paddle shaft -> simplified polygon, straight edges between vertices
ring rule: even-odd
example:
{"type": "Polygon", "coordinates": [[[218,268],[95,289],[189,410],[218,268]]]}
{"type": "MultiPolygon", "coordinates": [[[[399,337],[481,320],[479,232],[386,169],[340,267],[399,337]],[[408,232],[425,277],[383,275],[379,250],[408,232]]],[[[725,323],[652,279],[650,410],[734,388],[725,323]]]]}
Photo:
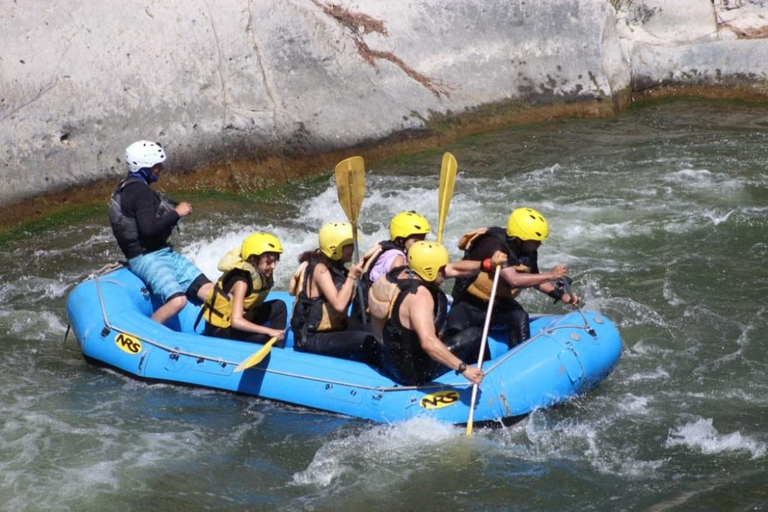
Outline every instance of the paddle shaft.
{"type": "MultiPolygon", "coordinates": [[[[364,195],[365,181],[364,159],[355,155],[338,163],[335,168],[335,179],[339,201],[352,227],[354,248],[354,263],[359,262],[358,229],[358,220],[364,195]]],[[[356,293],[361,313],[361,319],[363,326],[367,325],[365,302],[363,295],[358,291],[362,288],[358,277],[356,281],[356,293]]]]}
{"type": "MultiPolygon", "coordinates": [[[[483,330],[477,367],[481,370],[485,351],[495,297],[500,275],[501,266],[496,266],[493,283],[483,330]]],[[[466,436],[471,436],[473,428],[474,407],[476,402],[478,388],[478,384],[473,384],[473,388],[472,393],[466,432],[466,436]]]]}
{"type": "MultiPolygon", "coordinates": [[[[357,296],[358,301],[361,313],[360,317],[363,325],[367,325],[366,310],[365,305],[365,301],[362,293],[360,293],[361,288],[361,282],[362,276],[355,279],[357,288],[355,292],[357,296]]],[[[354,254],[355,262],[359,262],[359,248],[357,240],[358,233],[357,232],[357,227],[355,223],[352,224],[353,230],[354,250],[354,254]]]]}

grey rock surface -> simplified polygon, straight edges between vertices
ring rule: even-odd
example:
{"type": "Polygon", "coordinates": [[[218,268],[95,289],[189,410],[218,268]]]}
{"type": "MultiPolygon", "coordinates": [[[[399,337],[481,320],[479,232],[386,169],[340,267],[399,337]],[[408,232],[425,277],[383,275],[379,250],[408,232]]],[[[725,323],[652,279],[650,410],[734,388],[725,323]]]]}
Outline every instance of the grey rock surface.
{"type": "Polygon", "coordinates": [[[322,0],[194,0],[165,2],[61,0],[10,0],[0,3],[0,184],[0,204],[107,177],[115,178],[125,172],[121,160],[125,146],[138,139],[158,140],[166,146],[171,169],[190,169],[227,160],[311,154],[373,142],[404,131],[428,131],[433,116],[458,115],[478,107],[512,100],[531,106],[598,101],[619,109],[617,99],[633,88],[647,88],[671,82],[730,85],[746,81],[759,90],[766,82],[765,40],[757,39],[765,27],[763,2],[691,0],[613,0],[516,0],[452,1],[364,0],[335,4],[322,0]]]}

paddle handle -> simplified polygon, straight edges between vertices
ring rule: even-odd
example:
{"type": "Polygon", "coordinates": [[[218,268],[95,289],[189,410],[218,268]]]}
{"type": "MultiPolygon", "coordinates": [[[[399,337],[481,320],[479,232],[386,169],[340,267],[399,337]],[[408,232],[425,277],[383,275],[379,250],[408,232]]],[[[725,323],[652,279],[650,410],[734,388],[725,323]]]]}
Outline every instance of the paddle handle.
{"type": "MultiPolygon", "coordinates": [[[[355,279],[357,287],[355,293],[357,297],[361,313],[360,315],[363,326],[367,325],[366,311],[365,304],[365,299],[360,291],[362,287],[360,282],[363,277],[359,277],[355,279]]],[[[357,226],[353,223],[353,230],[354,252],[355,263],[359,262],[359,249],[357,239],[357,226]]]]}
{"type": "MultiPolygon", "coordinates": [[[[483,330],[477,366],[481,370],[485,351],[495,297],[499,279],[501,267],[496,265],[490,297],[483,330]]],[[[473,388],[472,393],[466,432],[466,436],[472,436],[473,426],[474,409],[476,401],[478,388],[478,384],[473,384],[473,388]]]]}

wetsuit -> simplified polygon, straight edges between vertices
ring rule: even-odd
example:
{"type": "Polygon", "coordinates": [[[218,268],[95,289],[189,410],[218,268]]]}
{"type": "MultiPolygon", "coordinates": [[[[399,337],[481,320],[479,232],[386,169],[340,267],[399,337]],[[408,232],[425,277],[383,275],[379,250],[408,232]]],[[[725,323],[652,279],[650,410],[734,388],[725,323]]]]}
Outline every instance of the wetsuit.
{"type": "Polygon", "coordinates": [[[420,286],[427,288],[432,295],[434,303],[434,319],[435,332],[450,352],[463,361],[476,361],[482,336],[482,328],[470,327],[449,336],[442,336],[446,318],[447,297],[438,287],[417,279],[412,275],[401,280],[397,277],[408,267],[398,267],[388,273],[375,284],[378,289],[385,284],[378,282],[384,279],[397,287],[390,310],[389,316],[384,321],[379,349],[379,358],[382,370],[395,381],[404,385],[420,385],[431,381],[450,370],[449,368],[431,358],[423,349],[418,335],[415,330],[405,328],[400,321],[400,308],[407,295],[416,293],[420,286]]]}

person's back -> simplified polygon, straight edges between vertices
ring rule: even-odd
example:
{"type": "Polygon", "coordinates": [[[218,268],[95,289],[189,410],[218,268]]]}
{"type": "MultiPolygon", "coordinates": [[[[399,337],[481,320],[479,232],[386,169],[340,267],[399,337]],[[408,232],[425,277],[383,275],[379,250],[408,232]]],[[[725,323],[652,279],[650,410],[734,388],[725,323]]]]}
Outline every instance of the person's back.
{"type": "Polygon", "coordinates": [[[447,297],[438,287],[448,272],[454,277],[458,274],[476,273],[480,268],[480,263],[461,263],[460,269],[448,270],[449,261],[447,252],[443,246],[430,242],[421,241],[413,244],[408,254],[408,266],[396,268],[375,282],[369,294],[373,327],[379,345],[380,363],[383,371],[398,383],[405,385],[419,385],[430,381],[452,368],[473,382],[479,383],[482,379],[482,372],[475,367],[466,365],[462,360],[477,353],[481,334],[479,329],[472,328],[441,339],[447,306],[447,297]]]}
{"type": "MultiPolygon", "coordinates": [[[[369,320],[368,303],[368,293],[372,285],[379,277],[383,276],[396,267],[405,265],[407,250],[416,242],[425,239],[426,235],[430,233],[431,228],[426,218],[413,211],[405,211],[397,214],[391,219],[389,229],[391,239],[378,242],[363,256],[363,274],[359,282],[359,289],[366,312],[365,320],[369,320]]],[[[357,321],[363,321],[360,309],[360,301],[354,301],[351,317],[357,321]]]]}
{"type": "Polygon", "coordinates": [[[344,222],[328,222],[322,226],[318,234],[318,249],[306,252],[299,257],[300,264],[290,281],[289,292],[296,297],[290,322],[294,337],[294,350],[336,357],[360,360],[372,363],[376,362],[374,339],[370,332],[349,325],[347,311],[355,292],[355,279],[362,274],[362,262],[353,263],[348,272],[344,265],[352,260],[354,245],[352,225],[344,222]]]}
{"type": "Polygon", "coordinates": [[[140,278],[154,294],[160,297],[163,305],[153,313],[152,318],[162,324],[177,313],[187,304],[187,297],[203,301],[214,286],[201,271],[189,261],[173,251],[168,241],[173,229],[180,218],[192,213],[191,205],[186,202],[176,204],[165,196],[152,190],[149,185],[156,181],[166,159],[165,151],[159,143],[141,140],[131,144],[126,150],[124,159],[129,173],[113,192],[109,204],[109,216],[114,236],[127,259],[129,269],[140,278]]]}
{"type": "Polygon", "coordinates": [[[176,204],[164,195],[156,192],[143,180],[135,177],[128,177],[119,184],[111,199],[110,218],[114,234],[122,251],[128,260],[141,254],[153,252],[168,246],[168,240],[180,218],[175,209],[176,204]],[[115,217],[115,210],[118,206],[124,220],[115,217]],[[132,229],[136,230],[134,235],[132,229]]]}

